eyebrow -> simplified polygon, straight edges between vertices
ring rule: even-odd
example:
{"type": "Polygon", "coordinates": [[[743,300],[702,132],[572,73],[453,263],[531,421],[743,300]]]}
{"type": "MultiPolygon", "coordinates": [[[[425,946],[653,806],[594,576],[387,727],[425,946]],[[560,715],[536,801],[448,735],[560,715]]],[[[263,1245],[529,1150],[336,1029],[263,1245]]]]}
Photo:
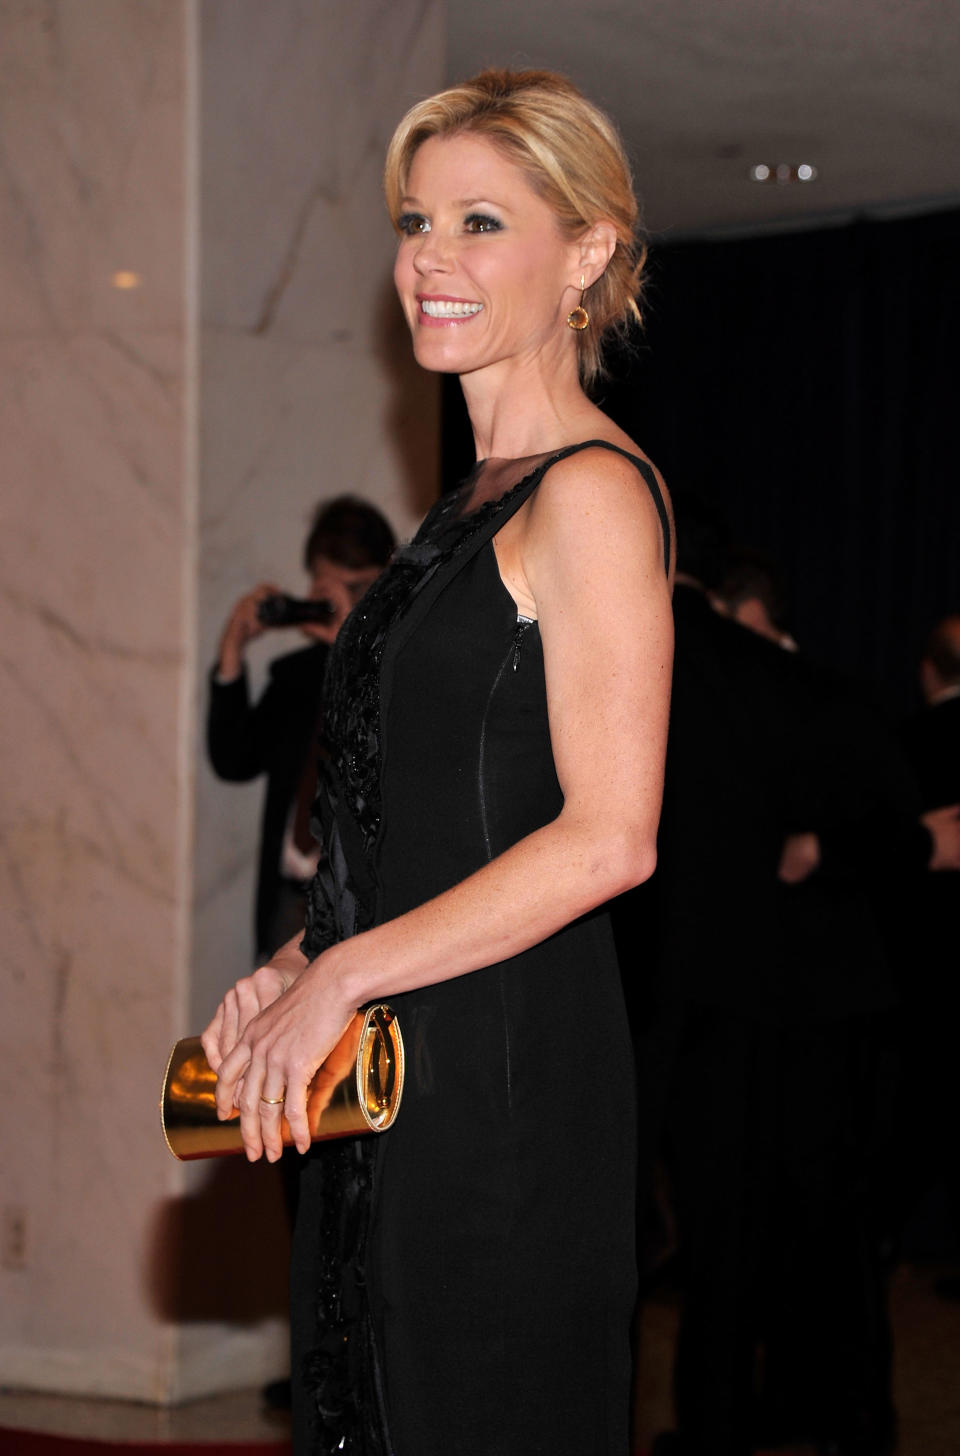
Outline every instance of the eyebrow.
{"type": "MultiPolygon", "coordinates": [[[[496,202],[491,198],[474,198],[454,199],[453,205],[458,208],[468,208],[482,206],[493,206],[505,212],[511,211],[505,204],[496,202]]],[[[422,207],[423,205],[420,200],[414,197],[404,196],[401,200],[401,207],[422,207]]]]}

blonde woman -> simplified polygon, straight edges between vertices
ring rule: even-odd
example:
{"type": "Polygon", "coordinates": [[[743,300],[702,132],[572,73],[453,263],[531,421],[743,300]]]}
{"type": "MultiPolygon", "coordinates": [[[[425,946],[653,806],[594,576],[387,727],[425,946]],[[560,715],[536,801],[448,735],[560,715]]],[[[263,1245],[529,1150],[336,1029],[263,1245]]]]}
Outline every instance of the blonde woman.
{"type": "Polygon", "coordinates": [[[633,1295],[634,1100],[630,1045],[605,903],[653,872],[663,769],[672,650],[670,521],[657,471],[584,391],[600,371],[602,337],[637,311],[636,203],[615,129],[566,79],[546,72],[488,72],[412,108],[387,153],[386,197],[398,240],[395,281],[422,367],[461,376],[479,461],[468,480],[443,498],[341,630],[328,683],[330,763],[316,805],[328,854],[312,892],[306,933],[226,996],[205,1036],[224,1115],[237,1099],[248,1156],[278,1158],[281,1105],[303,1153],[308,1152],[303,1089],[360,1004],[387,998],[396,1006],[408,1050],[408,1078],[399,1120],[384,1136],[306,1158],[293,1268],[296,1449],[401,1456],[627,1456],[633,1295]]]}

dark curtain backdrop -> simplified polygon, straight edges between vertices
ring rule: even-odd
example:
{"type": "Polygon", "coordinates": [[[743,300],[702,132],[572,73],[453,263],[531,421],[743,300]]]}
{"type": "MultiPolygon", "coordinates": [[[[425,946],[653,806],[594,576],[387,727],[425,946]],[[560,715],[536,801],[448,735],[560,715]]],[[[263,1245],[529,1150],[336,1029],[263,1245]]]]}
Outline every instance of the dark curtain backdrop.
{"type": "MultiPolygon", "coordinates": [[[[892,713],[903,714],[916,705],[915,674],[919,649],[929,628],[945,613],[960,611],[960,474],[955,443],[960,405],[960,210],[925,216],[751,239],[660,245],[651,253],[644,333],[632,355],[618,357],[600,399],[604,407],[658,464],[668,482],[698,489],[721,502],[735,541],[769,553],[784,571],[792,600],[792,628],[805,651],[874,685],[892,713]]],[[[473,459],[458,390],[448,388],[445,424],[446,480],[457,480],[473,459]]]]}

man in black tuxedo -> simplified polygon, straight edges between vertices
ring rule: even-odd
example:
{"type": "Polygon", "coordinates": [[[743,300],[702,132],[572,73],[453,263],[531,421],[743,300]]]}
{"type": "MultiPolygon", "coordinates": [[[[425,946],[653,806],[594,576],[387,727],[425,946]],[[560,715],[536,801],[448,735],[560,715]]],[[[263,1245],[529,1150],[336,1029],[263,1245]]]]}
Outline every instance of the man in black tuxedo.
{"type": "Polygon", "coordinates": [[[880,859],[925,864],[931,844],[894,738],[850,690],[800,657],[713,611],[706,589],[718,576],[710,559],[712,534],[681,499],[678,505],[679,568],[675,598],[676,642],[673,704],[656,886],[658,987],[655,1006],[640,1037],[640,1069],[648,1107],[666,1104],[665,1154],[675,1193],[683,1290],[675,1379],[678,1433],[660,1445],[693,1456],[748,1456],[758,1442],[805,1438],[843,1452],[877,1454],[892,1442],[888,1339],[881,1275],[867,1197],[876,1142],[877,1027],[895,1000],[862,864],[873,856],[872,838],[884,835],[880,859]]]}
{"type": "Polygon", "coordinates": [[[223,630],[217,662],[211,672],[207,722],[207,750],[213,770],[225,781],[244,782],[266,774],[255,910],[255,945],[258,963],[304,926],[305,886],[316,870],[317,850],[309,831],[309,810],[316,784],[322,710],[322,692],[327,653],[343,621],[387,563],[396,543],[390,527],[376,507],[345,495],[318,507],[304,547],[304,564],[309,577],[308,598],[328,604],[325,620],[299,626],[312,645],[273,660],[266,689],[256,703],[251,702],[243,657],[248,643],[268,630],[258,614],[262,601],[278,593],[276,586],[260,584],[237,601],[223,630]]]}

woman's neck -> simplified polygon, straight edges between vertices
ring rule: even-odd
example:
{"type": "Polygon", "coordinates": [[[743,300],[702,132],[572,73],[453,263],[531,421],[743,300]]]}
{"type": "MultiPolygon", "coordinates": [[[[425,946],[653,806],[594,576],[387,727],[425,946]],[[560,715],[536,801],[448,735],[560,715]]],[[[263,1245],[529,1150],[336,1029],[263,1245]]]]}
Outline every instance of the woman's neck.
{"type": "Polygon", "coordinates": [[[583,392],[574,367],[549,377],[539,368],[525,368],[511,360],[510,367],[504,364],[460,377],[474,436],[477,459],[519,459],[564,447],[596,433],[598,426],[609,422],[583,392]]]}

